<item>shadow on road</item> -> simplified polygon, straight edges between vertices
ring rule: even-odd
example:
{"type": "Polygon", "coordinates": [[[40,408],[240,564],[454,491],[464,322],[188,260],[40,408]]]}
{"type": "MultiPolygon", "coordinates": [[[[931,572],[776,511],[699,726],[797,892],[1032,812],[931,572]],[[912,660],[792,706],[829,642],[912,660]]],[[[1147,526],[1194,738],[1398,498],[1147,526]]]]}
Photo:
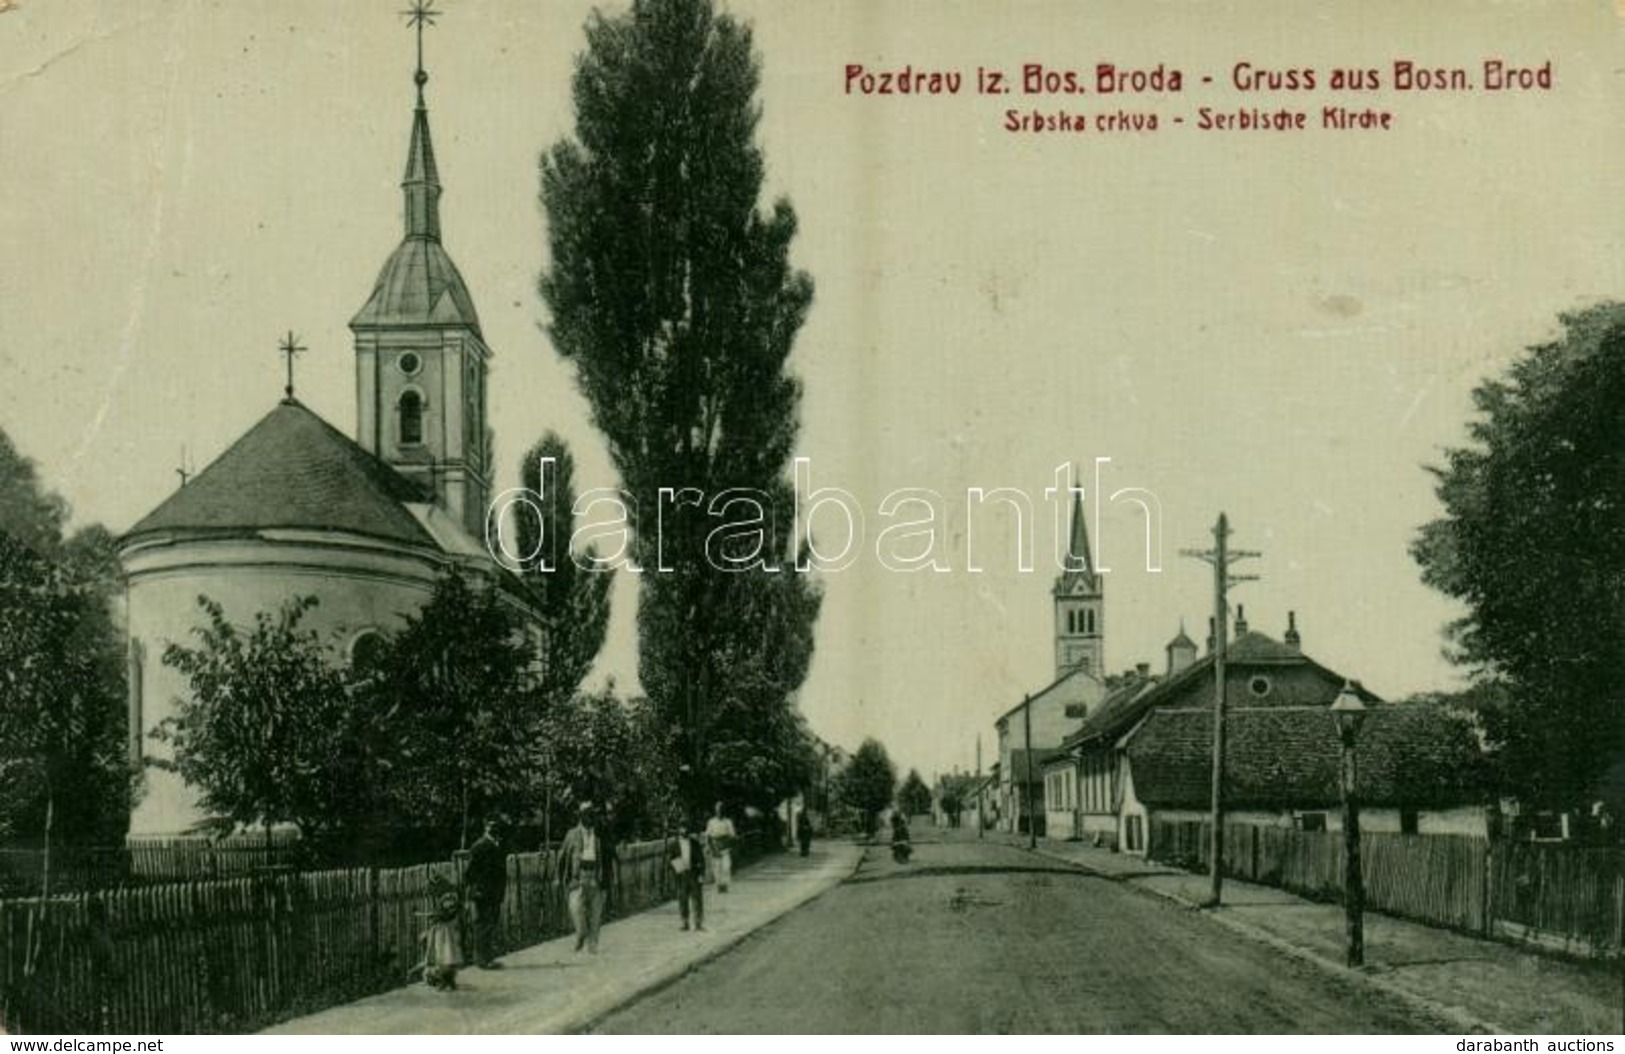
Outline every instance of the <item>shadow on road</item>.
{"type": "Polygon", "coordinates": [[[1088,879],[1096,877],[1079,870],[1062,866],[1046,866],[1035,864],[1012,864],[894,865],[881,870],[869,870],[872,862],[866,861],[858,873],[847,880],[847,884],[859,884],[899,879],[976,875],[991,876],[1029,873],[1088,879]]]}

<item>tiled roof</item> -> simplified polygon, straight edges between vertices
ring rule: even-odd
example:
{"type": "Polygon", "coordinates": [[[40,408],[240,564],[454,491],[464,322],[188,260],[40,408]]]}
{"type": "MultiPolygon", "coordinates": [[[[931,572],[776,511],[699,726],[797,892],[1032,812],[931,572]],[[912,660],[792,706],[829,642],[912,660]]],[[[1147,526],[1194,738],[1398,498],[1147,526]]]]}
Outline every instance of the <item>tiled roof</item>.
{"type": "MultiPolygon", "coordinates": [[[[1378,704],[1370,710],[1357,741],[1358,792],[1365,805],[1443,807],[1484,802],[1483,757],[1471,732],[1462,720],[1430,704],[1378,704]]],[[[1240,708],[1227,714],[1225,800],[1233,808],[1332,808],[1340,803],[1339,772],[1341,746],[1334,718],[1327,707],[1240,708]]],[[[1128,741],[1127,749],[1136,797],[1149,805],[1166,808],[1205,807],[1211,793],[1212,713],[1205,709],[1170,709],[1155,711],[1128,741]]]]}
{"type": "Polygon", "coordinates": [[[407,504],[427,501],[416,486],[296,401],[283,401],[199,474],[128,531],[126,539],[164,532],[220,533],[278,528],[336,530],[429,548],[441,548],[407,504]]]}
{"type": "MultiPolygon", "coordinates": [[[[1215,656],[1208,654],[1176,673],[1157,682],[1151,691],[1120,691],[1112,694],[1084,721],[1082,728],[1065,742],[1069,746],[1091,740],[1116,738],[1126,732],[1147,713],[1171,702],[1193,683],[1204,680],[1211,684],[1215,656]]],[[[1324,672],[1330,681],[1340,682],[1342,678],[1323,667],[1297,649],[1276,641],[1257,631],[1251,631],[1236,638],[1227,647],[1227,664],[1229,668],[1249,667],[1309,666],[1324,672]]],[[[1377,697],[1361,688],[1360,695],[1368,703],[1378,701],[1377,697]]]]}
{"type": "Polygon", "coordinates": [[[1040,782],[1042,778],[1043,763],[1058,752],[1055,748],[1035,749],[1030,751],[1023,749],[1012,749],[1011,754],[1010,777],[1011,782],[1040,782]]]}

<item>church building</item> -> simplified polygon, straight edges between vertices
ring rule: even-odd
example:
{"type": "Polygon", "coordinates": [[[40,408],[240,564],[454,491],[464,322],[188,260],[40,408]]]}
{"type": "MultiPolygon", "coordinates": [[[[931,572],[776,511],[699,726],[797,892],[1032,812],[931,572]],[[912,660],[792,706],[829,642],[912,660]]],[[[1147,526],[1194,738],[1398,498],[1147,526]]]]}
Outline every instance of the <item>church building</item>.
{"type": "Polygon", "coordinates": [[[1027,831],[1030,821],[1044,834],[1045,810],[1043,763],[1106,696],[1104,653],[1104,592],[1102,575],[1094,569],[1081,497],[1074,492],[1066,563],[1052,588],[1055,670],[1052,682],[1003,713],[995,722],[998,744],[999,827],[1012,831],[1027,831]]]}
{"type": "MultiPolygon", "coordinates": [[[[492,474],[485,399],[492,352],[485,343],[472,297],[441,241],[439,177],[424,97],[427,76],[419,61],[415,109],[403,182],[404,234],[350,325],[355,337],[357,435],[352,439],[297,401],[292,380],[293,339],[288,340],[289,380],[284,398],[208,466],[133,526],[119,544],[126,577],[130,700],[129,750],[137,764],[168,749],[150,735],[188,689],[184,678],[161,662],[166,644],[188,642],[201,619],[200,595],[217,602],[240,625],[301,595],[319,599],[304,623],[331,640],[338,660],[349,662],[423,606],[443,573],[456,569],[492,585],[525,619],[540,657],[544,633],[521,584],[489,554],[483,540],[492,474]]],[[[129,837],[133,841],[184,836],[203,818],[196,806],[196,793],[172,773],[147,766],[129,837]]]]}

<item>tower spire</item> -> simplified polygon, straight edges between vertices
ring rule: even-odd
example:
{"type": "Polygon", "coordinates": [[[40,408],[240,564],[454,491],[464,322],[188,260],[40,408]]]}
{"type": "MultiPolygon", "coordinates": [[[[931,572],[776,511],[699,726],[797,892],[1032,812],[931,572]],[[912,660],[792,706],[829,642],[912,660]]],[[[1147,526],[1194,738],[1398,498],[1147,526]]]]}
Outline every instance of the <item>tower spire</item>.
{"type": "Polygon", "coordinates": [[[414,79],[417,89],[417,98],[409,154],[402,186],[405,197],[405,233],[408,238],[422,238],[438,241],[440,236],[438,201],[441,191],[429,127],[424,92],[428,76],[423,64],[423,35],[425,27],[434,25],[441,12],[433,9],[430,0],[414,0],[413,7],[403,13],[409,24],[416,29],[417,63],[414,79]]]}
{"type": "Polygon", "coordinates": [[[1083,508],[1081,488],[1073,492],[1067,571],[1092,572],[1092,560],[1083,508]]]}

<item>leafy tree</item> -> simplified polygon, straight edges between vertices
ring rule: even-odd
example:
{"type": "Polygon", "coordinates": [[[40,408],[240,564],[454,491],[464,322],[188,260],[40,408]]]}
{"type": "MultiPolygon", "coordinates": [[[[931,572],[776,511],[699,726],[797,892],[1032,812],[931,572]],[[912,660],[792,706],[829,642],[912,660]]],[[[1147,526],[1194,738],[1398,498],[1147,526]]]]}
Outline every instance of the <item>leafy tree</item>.
{"type": "Polygon", "coordinates": [[[532,556],[521,568],[524,578],[536,595],[540,612],[547,626],[547,656],[538,689],[546,706],[568,701],[584,680],[604,643],[610,612],[611,572],[582,569],[572,557],[570,547],[576,498],[573,455],[562,438],[550,430],[527,453],[521,468],[524,489],[543,498],[537,507],[520,509],[516,518],[518,552],[532,556]],[[542,470],[544,460],[551,460],[549,475],[543,487],[542,470]]]}
{"type": "Polygon", "coordinates": [[[584,799],[611,805],[619,832],[660,833],[672,818],[679,782],[671,729],[656,717],[647,699],[621,700],[611,684],[599,692],[580,694],[563,704],[548,707],[537,738],[538,762],[549,802],[567,819],[572,805],[584,799]]]}
{"type": "Polygon", "coordinates": [[[527,799],[539,715],[530,679],[534,650],[495,584],[474,585],[461,574],[449,573],[440,580],[431,599],[388,642],[378,661],[373,710],[382,714],[395,739],[386,785],[390,811],[423,827],[457,831],[460,842],[466,844],[471,820],[493,812],[522,813],[534,807],[527,799]]]}
{"type": "Polygon", "coordinates": [[[907,815],[918,815],[931,812],[932,794],[916,770],[911,768],[897,794],[898,807],[907,815]]]}
{"type": "Polygon", "coordinates": [[[1560,339],[1530,348],[1501,379],[1485,381],[1473,393],[1479,416],[1468,426],[1469,444],[1446,451],[1443,465],[1433,468],[1445,516],[1424,526],[1412,547],[1426,583],[1465,604],[1468,613],[1449,628],[1452,658],[1468,668],[1478,690],[1463,697],[1475,709],[1507,789],[1535,806],[1579,807],[1596,798],[1625,745],[1625,703],[1617,670],[1621,642],[1625,640],[1625,413],[1625,304],[1605,304],[1561,316],[1564,330],[1560,339]]]}
{"type": "Polygon", "coordinates": [[[884,746],[872,738],[862,743],[836,782],[835,795],[843,806],[856,810],[863,818],[866,833],[873,834],[877,826],[879,813],[892,804],[897,784],[895,768],[884,746]]]}
{"type": "Polygon", "coordinates": [[[172,747],[172,759],[153,759],[153,765],[174,771],[200,791],[200,807],[224,826],[296,825],[303,835],[316,840],[351,823],[371,790],[364,766],[363,733],[330,650],[317,631],[303,627],[305,616],[318,604],[315,597],[293,597],[274,612],[257,612],[251,626],[240,627],[229,620],[220,604],[204,596],[198,600],[205,622],[194,630],[196,646],[169,643],[162,660],[185,676],[190,692],[176,701],[176,710],[152,734],[172,747]]]}
{"type": "Polygon", "coordinates": [[[0,432],[0,783],[8,789],[0,798],[0,838],[42,838],[45,848],[47,887],[52,839],[105,844],[120,841],[126,828],[133,784],[124,737],[127,723],[124,649],[110,612],[122,580],[110,535],[96,525],[64,537],[67,507],[59,497],[44,490],[33,464],[0,432]]]}
{"type": "Polygon", "coordinates": [[[785,365],[812,298],[812,282],[788,262],[797,220],[787,201],[758,213],[765,164],[756,143],[758,66],[747,27],[714,11],[710,0],[636,0],[627,15],[591,17],[574,79],[577,134],[542,157],[542,197],[548,221],[551,264],[540,283],[558,353],[573,364],[632,504],[633,556],[649,573],[640,578],[640,679],[660,717],[678,730],[678,750],[690,769],[685,794],[692,808],[721,793],[761,800],[792,776],[798,764],[786,714],[807,669],[819,599],[804,574],[790,573],[794,525],[786,470],[797,432],[801,388],[785,365]],[[705,505],[726,492],[751,496],[762,516],[759,530],[714,536],[724,523],[705,505]],[[701,499],[661,502],[661,490],[701,499]]]}

